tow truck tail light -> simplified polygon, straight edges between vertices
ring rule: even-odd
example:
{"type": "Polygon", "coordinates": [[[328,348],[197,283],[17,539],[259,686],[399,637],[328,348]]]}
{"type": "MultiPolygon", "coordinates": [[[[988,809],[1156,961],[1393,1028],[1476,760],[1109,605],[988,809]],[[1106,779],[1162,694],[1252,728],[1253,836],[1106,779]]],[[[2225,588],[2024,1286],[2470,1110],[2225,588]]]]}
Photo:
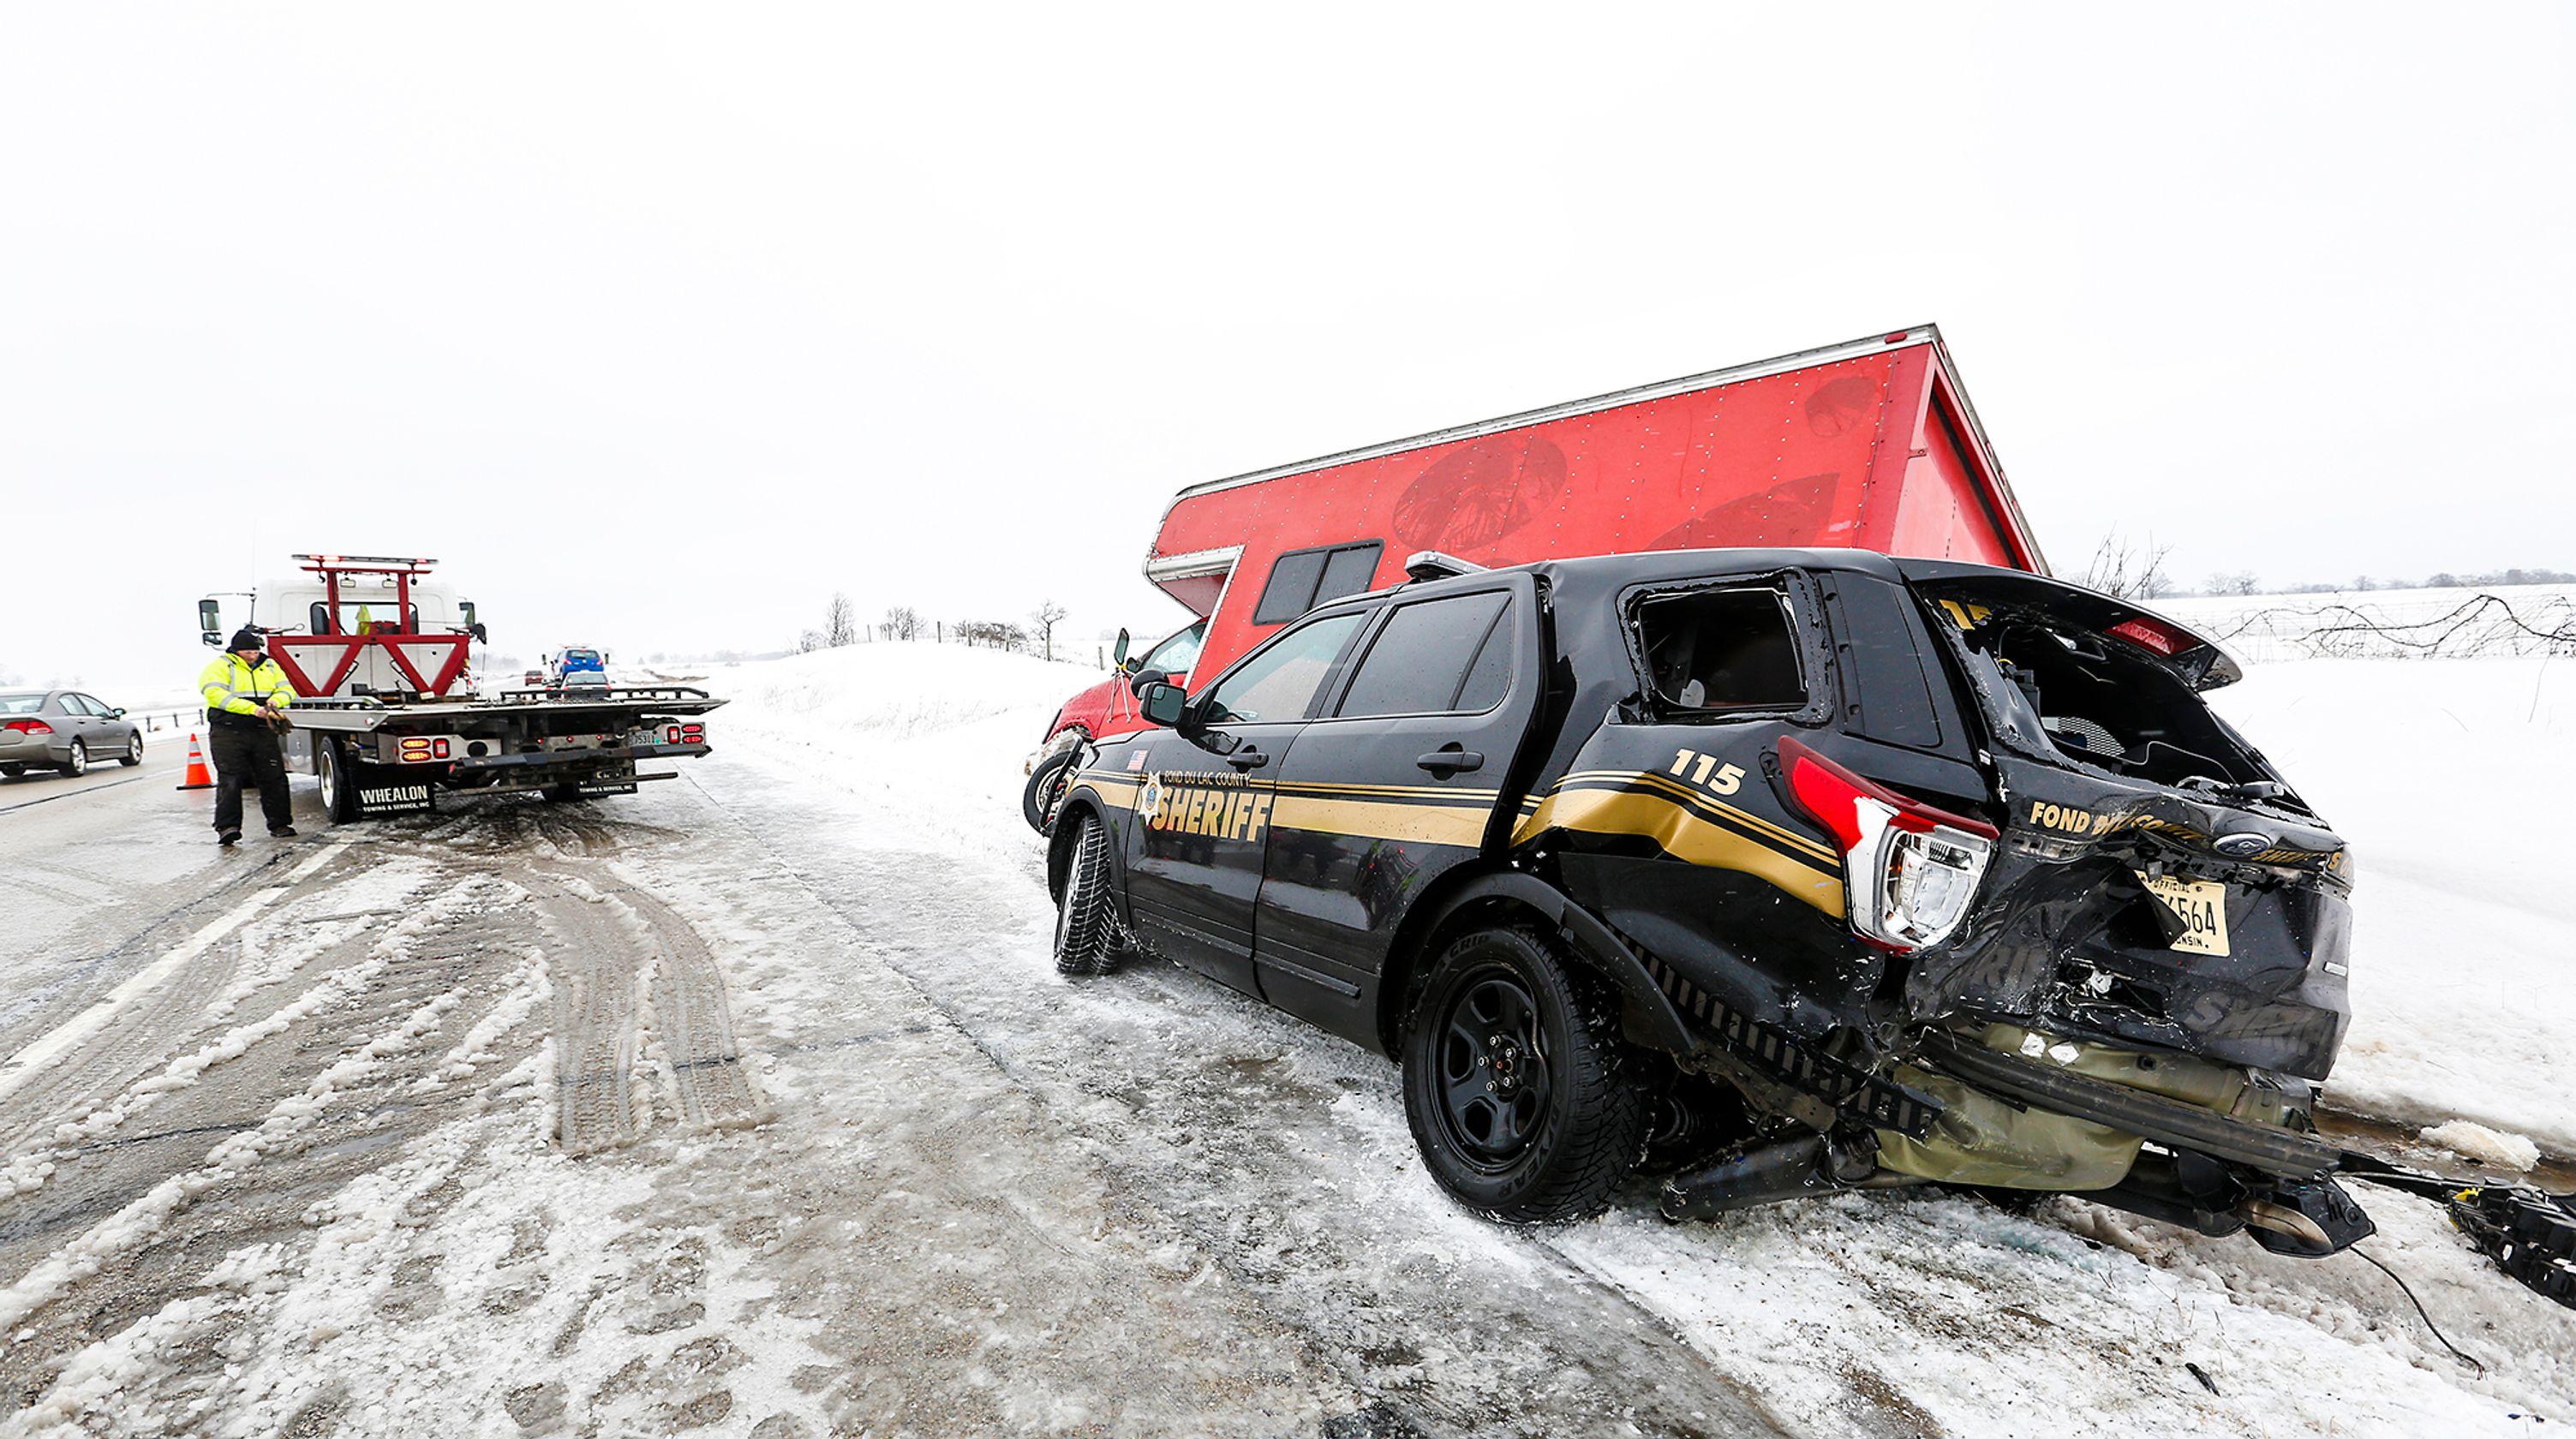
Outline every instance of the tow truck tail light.
{"type": "Polygon", "coordinates": [[[425,763],[449,759],[452,752],[451,740],[445,737],[411,736],[400,739],[398,749],[398,759],[405,763],[425,763]]]}
{"type": "Polygon", "coordinates": [[[1843,851],[1850,925],[1862,940],[1898,952],[1909,952],[1947,940],[1965,917],[1999,833],[1995,826],[1915,802],[1830,761],[1794,738],[1782,737],[1776,746],[1794,803],[1830,831],[1843,851]]]}
{"type": "Polygon", "coordinates": [[[23,719],[9,721],[4,725],[0,725],[0,729],[26,734],[31,736],[52,734],[53,730],[50,725],[40,720],[23,719]]]}
{"type": "Polygon", "coordinates": [[[666,725],[665,742],[672,744],[696,744],[704,742],[704,725],[699,723],[675,724],[666,725]]]}

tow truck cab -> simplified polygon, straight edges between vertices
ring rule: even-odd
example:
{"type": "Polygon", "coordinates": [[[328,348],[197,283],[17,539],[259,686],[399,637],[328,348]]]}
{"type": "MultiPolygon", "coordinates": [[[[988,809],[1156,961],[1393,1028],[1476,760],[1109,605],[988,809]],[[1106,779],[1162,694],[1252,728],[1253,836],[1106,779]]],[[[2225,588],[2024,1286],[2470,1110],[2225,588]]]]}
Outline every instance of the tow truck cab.
{"type": "Polygon", "coordinates": [[[1607,1202],[1608,1190],[1548,1179],[1574,1135],[1632,1124],[1589,1156],[1656,1141],[1672,1167],[1665,1208],[1680,1217],[1852,1184],[1942,1183],[2072,1192],[2222,1234],[2248,1225],[2284,1253],[2330,1253],[2369,1231],[2306,1117],[2342,1041],[2349,918],[2344,844],[2198,695],[2238,674],[2214,644],[2133,605],[2021,571],[1845,550],[1711,550],[1556,561],[1405,586],[1317,607],[1196,690],[1142,686],[1147,732],[1100,742],[1084,757],[1055,829],[1054,877],[1071,891],[1096,826],[1117,933],[1403,1062],[1409,1115],[1433,1173],[1470,1205],[1507,1218],[1561,1218],[1607,1202]],[[1595,1040],[1639,1057],[1644,1097],[1559,1113],[1599,1078],[1566,1070],[1595,1040]],[[1549,964],[1616,1018],[1587,1040],[1579,1008],[1551,1015],[1549,964]]]}

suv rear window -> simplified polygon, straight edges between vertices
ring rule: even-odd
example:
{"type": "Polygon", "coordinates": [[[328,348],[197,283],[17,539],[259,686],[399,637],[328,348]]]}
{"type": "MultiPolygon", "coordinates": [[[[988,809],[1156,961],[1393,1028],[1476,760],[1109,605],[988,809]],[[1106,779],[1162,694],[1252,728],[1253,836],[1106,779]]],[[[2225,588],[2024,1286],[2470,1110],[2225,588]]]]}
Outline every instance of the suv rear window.
{"type": "Polygon", "coordinates": [[[2278,779],[2171,668],[2121,640],[2031,606],[1987,606],[1943,601],[1935,613],[1961,631],[1958,654],[1990,726],[2008,747],[2035,758],[2085,766],[2164,786],[2208,781],[2228,785],[2278,779]]]}
{"type": "Polygon", "coordinates": [[[1807,695],[1786,603],[1778,589],[1746,587],[1651,596],[1636,606],[1635,623],[1656,701],[1665,707],[1681,711],[1792,710],[1805,706],[1807,695]]]}
{"type": "Polygon", "coordinates": [[[1509,685],[1509,643],[1494,640],[1499,623],[1506,617],[1510,600],[1508,592],[1490,591],[1407,604],[1396,609],[1372,642],[1335,714],[1344,717],[1480,712],[1498,702],[1509,685]],[[1479,662],[1490,651],[1500,668],[1479,662]]]}
{"type": "Polygon", "coordinates": [[[1257,624],[1284,623],[1327,601],[1368,590],[1383,549],[1383,542],[1373,541],[1292,551],[1278,556],[1267,580],[1252,620],[1257,624]]]}

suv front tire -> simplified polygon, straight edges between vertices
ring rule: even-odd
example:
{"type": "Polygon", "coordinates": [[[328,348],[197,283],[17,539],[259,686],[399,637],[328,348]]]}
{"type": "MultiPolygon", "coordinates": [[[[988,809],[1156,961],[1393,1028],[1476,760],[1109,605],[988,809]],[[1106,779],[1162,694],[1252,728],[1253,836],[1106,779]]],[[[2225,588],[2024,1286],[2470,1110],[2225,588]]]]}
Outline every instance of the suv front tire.
{"type": "Polygon", "coordinates": [[[1518,1224],[1563,1223],[1601,1213],[1642,1154],[1649,1116],[1639,1057],[1620,1037],[1615,1009],[1562,956],[1553,938],[1526,926],[1474,930],[1452,943],[1434,963],[1409,1017],[1400,1053],[1407,1118],[1429,1172],[1459,1201],[1496,1220],[1518,1224]]]}
{"type": "Polygon", "coordinates": [[[1059,905],[1053,948],[1054,965],[1060,974],[1079,976],[1105,973],[1115,965],[1115,923],[1109,880],[1109,835],[1097,815],[1086,809],[1079,811],[1059,905]]]}

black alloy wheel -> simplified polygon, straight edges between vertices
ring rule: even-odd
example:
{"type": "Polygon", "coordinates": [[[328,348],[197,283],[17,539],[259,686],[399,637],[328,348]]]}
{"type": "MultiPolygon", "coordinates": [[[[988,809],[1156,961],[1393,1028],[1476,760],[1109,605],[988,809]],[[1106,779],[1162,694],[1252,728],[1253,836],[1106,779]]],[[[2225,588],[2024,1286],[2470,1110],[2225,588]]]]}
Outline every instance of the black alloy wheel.
{"type": "Polygon", "coordinates": [[[1526,926],[1475,930],[1455,941],[1436,960],[1415,1003],[1400,1051],[1408,1121],[1433,1178],[1461,1202],[1494,1219],[1517,1224],[1565,1223],[1599,1213],[1642,1156],[1649,1117],[1643,1059],[1619,1037],[1616,1011],[1589,976],[1568,965],[1552,936],[1526,926]]]}
{"type": "Polygon", "coordinates": [[[1471,977],[1449,1006],[1438,1042],[1442,1101],[1438,1114],[1447,1136],[1473,1163],[1498,1170],[1518,1158],[1536,1137],[1552,1091],[1545,1037],[1536,1002],[1523,979],[1499,965],[1471,977]]]}

